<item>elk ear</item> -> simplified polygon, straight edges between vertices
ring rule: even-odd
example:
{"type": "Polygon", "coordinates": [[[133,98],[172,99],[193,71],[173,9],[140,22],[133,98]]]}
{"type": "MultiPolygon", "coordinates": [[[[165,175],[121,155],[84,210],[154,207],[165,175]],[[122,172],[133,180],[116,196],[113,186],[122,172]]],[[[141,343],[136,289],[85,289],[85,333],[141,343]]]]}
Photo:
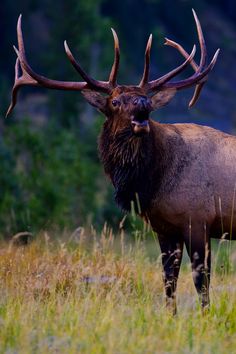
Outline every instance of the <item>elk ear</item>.
{"type": "Polygon", "coordinates": [[[107,110],[107,97],[95,91],[87,89],[83,90],[81,92],[84,97],[88,102],[89,103],[103,113],[106,114],[107,110]]]}
{"type": "Polygon", "coordinates": [[[169,103],[169,101],[173,98],[176,93],[176,89],[165,89],[167,90],[159,91],[159,92],[155,94],[151,97],[152,109],[155,110],[159,108],[164,106],[169,103]]]}

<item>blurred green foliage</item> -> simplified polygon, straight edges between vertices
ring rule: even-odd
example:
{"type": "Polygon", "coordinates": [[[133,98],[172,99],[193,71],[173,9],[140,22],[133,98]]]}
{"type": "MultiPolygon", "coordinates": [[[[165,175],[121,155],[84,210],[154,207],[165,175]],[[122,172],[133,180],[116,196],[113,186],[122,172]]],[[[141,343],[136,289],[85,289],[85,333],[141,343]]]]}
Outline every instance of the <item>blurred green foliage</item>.
{"type": "Polygon", "coordinates": [[[96,149],[96,142],[98,125],[93,129],[89,129],[86,133],[86,142],[80,139],[75,131],[67,129],[61,129],[52,122],[41,129],[33,129],[30,121],[26,120],[10,126],[4,130],[4,136],[0,145],[0,158],[2,162],[0,173],[0,217],[1,231],[9,234],[22,230],[34,231],[53,227],[68,228],[74,228],[79,225],[93,224],[100,225],[107,219],[112,223],[117,223],[120,217],[112,201],[111,194],[108,186],[105,182],[101,167],[98,161],[96,149]],[[109,204],[109,211],[105,206],[109,204]]]}

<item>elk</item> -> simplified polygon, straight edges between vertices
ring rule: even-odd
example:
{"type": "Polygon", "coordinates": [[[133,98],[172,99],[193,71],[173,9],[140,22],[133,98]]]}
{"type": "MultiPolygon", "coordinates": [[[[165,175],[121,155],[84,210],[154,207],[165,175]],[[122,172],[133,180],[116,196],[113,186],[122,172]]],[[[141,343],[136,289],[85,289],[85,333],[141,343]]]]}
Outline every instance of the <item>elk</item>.
{"type": "Polygon", "coordinates": [[[210,238],[218,238],[227,233],[229,238],[233,238],[233,234],[236,229],[234,203],[236,175],[236,138],[209,127],[192,124],[162,124],[150,119],[150,113],[169,103],[179,90],[195,87],[194,94],[189,104],[191,108],[197,101],[204,85],[217,60],[219,48],[215,53],[211,62],[207,65],[207,49],[199,20],[193,9],[201,52],[200,63],[194,62],[195,44],[190,54],[179,44],[166,38],[165,44],[175,48],[184,58],[183,63],[171,71],[155,80],[149,81],[150,54],[152,41],[152,34],[148,39],[144,60],[144,71],[139,85],[117,85],[117,79],[120,57],[119,42],[116,32],[112,29],[114,41],[114,60],[108,81],[99,81],[92,78],[84,71],[71,52],[66,41],[64,45],[68,59],[84,81],[80,82],[60,81],[50,79],[40,75],[33,70],[27,60],[22,33],[20,15],[17,26],[18,49],[14,47],[17,57],[15,69],[15,82],[12,92],[12,100],[7,115],[11,112],[16,103],[19,88],[26,85],[39,86],[51,89],[80,91],[89,103],[103,113],[106,117],[99,140],[99,153],[106,173],[114,186],[116,203],[125,211],[130,211],[131,203],[134,203],[136,212],[149,223],[158,236],[162,254],[163,274],[167,306],[176,312],[176,290],[183,249],[185,244],[192,265],[193,279],[203,309],[209,308],[209,293],[211,258],[210,238]],[[174,77],[184,71],[190,65],[195,72],[184,80],[172,81],[174,77]]]}

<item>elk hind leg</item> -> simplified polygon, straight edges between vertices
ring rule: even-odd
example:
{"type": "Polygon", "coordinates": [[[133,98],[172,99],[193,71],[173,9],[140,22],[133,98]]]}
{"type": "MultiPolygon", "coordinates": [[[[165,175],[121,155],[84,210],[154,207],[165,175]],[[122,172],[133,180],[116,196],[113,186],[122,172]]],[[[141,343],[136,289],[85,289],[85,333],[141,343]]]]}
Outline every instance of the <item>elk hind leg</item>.
{"type": "Polygon", "coordinates": [[[210,279],[211,263],[211,253],[210,240],[209,236],[206,231],[203,225],[202,229],[192,230],[191,235],[190,234],[186,236],[185,241],[186,248],[191,261],[193,278],[194,284],[198,294],[201,306],[203,312],[207,311],[210,305],[209,292],[210,279]]]}
{"type": "Polygon", "coordinates": [[[177,309],[176,306],[176,294],[177,282],[179,274],[180,267],[182,259],[183,249],[183,239],[179,238],[167,236],[159,236],[159,240],[162,256],[163,275],[164,281],[167,308],[171,310],[173,314],[176,314],[177,309]]]}

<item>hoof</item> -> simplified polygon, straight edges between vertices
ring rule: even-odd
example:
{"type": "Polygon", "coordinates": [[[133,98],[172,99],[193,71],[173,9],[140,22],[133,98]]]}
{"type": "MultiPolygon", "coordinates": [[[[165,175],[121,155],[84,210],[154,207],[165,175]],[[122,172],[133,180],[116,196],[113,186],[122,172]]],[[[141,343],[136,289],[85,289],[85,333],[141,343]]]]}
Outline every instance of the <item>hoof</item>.
{"type": "Polygon", "coordinates": [[[177,315],[177,311],[176,300],[175,298],[168,298],[170,297],[166,298],[166,306],[167,310],[170,314],[174,316],[177,315]]]}

